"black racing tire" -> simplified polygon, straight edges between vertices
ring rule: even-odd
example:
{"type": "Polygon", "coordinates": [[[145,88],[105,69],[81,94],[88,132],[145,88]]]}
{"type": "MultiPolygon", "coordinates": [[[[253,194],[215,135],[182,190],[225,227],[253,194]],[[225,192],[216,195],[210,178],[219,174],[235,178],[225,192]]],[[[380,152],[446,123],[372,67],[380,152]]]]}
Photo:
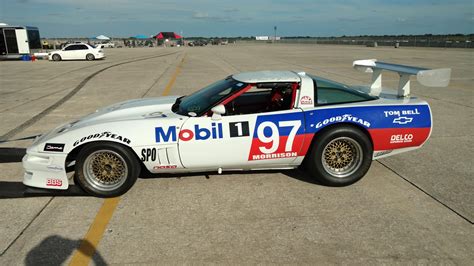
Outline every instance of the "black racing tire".
{"type": "Polygon", "coordinates": [[[346,186],[354,183],[358,181],[366,174],[370,167],[372,161],[373,149],[372,143],[367,135],[361,130],[352,126],[343,125],[341,126],[336,126],[325,131],[314,140],[305,161],[305,167],[307,172],[321,184],[331,186],[346,186]]]}
{"type": "Polygon", "coordinates": [[[96,58],[95,57],[94,55],[89,53],[89,54],[86,55],[86,60],[91,61],[92,61],[96,58]]]}
{"type": "Polygon", "coordinates": [[[52,57],[53,61],[61,61],[62,59],[60,55],[58,54],[53,54],[52,57]]]}
{"type": "Polygon", "coordinates": [[[80,150],[76,160],[75,171],[75,183],[88,193],[94,196],[107,198],[119,196],[127,192],[135,183],[140,173],[141,168],[136,156],[132,150],[122,145],[111,142],[96,142],[88,144],[80,150]]]}

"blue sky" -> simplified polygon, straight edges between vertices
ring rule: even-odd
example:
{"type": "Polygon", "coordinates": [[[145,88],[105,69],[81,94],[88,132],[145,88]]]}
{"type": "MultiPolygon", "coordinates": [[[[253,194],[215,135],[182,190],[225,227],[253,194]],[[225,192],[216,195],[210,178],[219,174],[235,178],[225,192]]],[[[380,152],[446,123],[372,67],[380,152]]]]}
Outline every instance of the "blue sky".
{"type": "Polygon", "coordinates": [[[242,36],[273,35],[273,25],[278,26],[278,36],[330,36],[353,35],[415,34],[474,33],[474,0],[401,0],[397,1],[383,0],[352,0],[342,1],[320,0],[246,0],[222,1],[206,0],[202,1],[182,0],[171,1],[149,0],[0,0],[0,22],[16,25],[29,25],[39,27],[42,37],[69,37],[105,35],[119,37],[125,37],[141,34],[151,35],[163,31],[183,32],[184,36],[242,36]]]}

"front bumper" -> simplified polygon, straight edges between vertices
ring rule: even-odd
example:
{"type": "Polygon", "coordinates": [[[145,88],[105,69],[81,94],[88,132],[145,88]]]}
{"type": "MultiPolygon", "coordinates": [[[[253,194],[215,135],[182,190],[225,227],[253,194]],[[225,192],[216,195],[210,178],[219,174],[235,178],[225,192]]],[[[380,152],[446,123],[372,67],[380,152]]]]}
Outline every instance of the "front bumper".
{"type": "Polygon", "coordinates": [[[59,153],[42,153],[27,151],[27,154],[22,158],[23,167],[25,171],[23,183],[28,186],[40,188],[55,189],[64,190],[69,188],[69,182],[66,174],[65,165],[67,154],[59,153]]]}

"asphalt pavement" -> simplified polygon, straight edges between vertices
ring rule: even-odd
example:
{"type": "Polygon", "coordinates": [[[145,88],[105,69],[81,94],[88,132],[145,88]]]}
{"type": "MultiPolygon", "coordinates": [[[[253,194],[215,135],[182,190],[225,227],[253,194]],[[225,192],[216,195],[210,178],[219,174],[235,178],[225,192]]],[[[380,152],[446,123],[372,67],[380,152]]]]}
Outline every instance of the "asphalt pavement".
{"type": "MultiPolygon", "coordinates": [[[[368,174],[358,183],[344,188],[332,188],[317,184],[301,170],[188,175],[142,176],[128,193],[112,201],[85,196],[76,186],[67,193],[46,194],[33,190],[26,193],[22,181],[21,157],[31,140],[0,142],[0,265],[35,264],[65,264],[81,262],[100,264],[402,264],[449,264],[472,265],[474,261],[474,173],[472,164],[474,99],[472,83],[474,78],[473,51],[466,49],[408,48],[274,44],[234,44],[226,46],[106,49],[106,59],[97,61],[48,62],[0,61],[0,141],[23,138],[43,133],[61,124],[78,118],[106,105],[134,98],[189,94],[212,82],[237,72],[259,70],[292,70],[303,71],[351,85],[369,84],[370,75],[352,69],[352,60],[374,58],[388,62],[433,68],[452,67],[452,79],[448,88],[426,88],[412,81],[412,94],[428,101],[432,108],[434,129],[430,139],[422,149],[373,162],[368,174]]],[[[399,82],[396,75],[386,74],[383,84],[394,87],[399,82]]]]}

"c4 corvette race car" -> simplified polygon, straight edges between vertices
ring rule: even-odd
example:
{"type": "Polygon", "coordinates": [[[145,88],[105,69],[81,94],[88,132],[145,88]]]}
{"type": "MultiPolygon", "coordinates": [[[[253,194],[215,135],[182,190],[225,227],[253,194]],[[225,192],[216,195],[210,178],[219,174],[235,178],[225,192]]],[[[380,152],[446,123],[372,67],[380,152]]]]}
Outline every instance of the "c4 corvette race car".
{"type": "Polygon", "coordinates": [[[107,197],[121,195],[131,188],[143,169],[153,173],[173,173],[276,169],[289,169],[303,166],[309,174],[322,184],[333,186],[343,186],[351,184],[362,178],[370,167],[372,160],[416,149],[422,146],[429,137],[432,129],[432,116],[428,103],[415,97],[410,97],[410,75],[415,75],[421,84],[429,86],[448,86],[451,69],[440,69],[432,70],[380,62],[373,59],[354,61],[354,67],[372,73],[372,85],[365,87],[352,87],[308,74],[289,71],[266,71],[239,73],[216,82],[190,95],[130,100],[104,108],[74,122],[65,124],[37,138],[23,159],[25,173],[23,183],[28,186],[53,189],[67,189],[70,183],[66,170],[74,170],[74,182],[94,196],[107,197]],[[400,73],[400,84],[397,92],[382,90],[382,70],[394,71],[400,73]]]}

